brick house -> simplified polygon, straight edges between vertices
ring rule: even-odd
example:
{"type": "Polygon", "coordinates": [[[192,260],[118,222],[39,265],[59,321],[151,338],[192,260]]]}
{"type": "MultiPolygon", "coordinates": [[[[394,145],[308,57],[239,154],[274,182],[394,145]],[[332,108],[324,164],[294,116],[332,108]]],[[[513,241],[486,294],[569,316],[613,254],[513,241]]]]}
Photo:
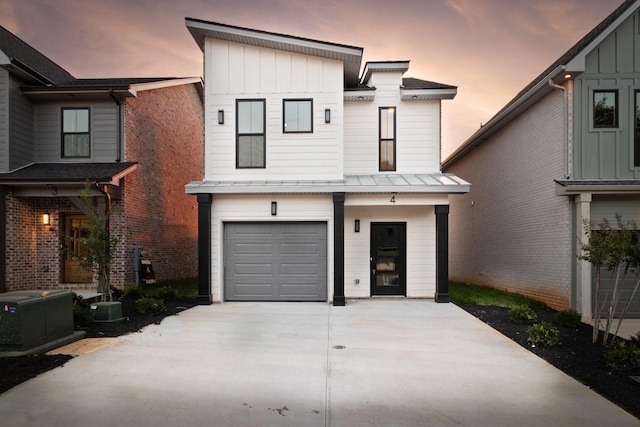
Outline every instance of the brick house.
{"type": "MultiPolygon", "coordinates": [[[[640,1],[627,0],[544,71],[443,162],[442,171],[455,173],[474,184],[469,194],[452,196],[450,276],[453,280],[475,283],[519,292],[542,300],[558,310],[570,307],[581,312],[587,320],[591,315],[593,300],[593,272],[590,263],[577,259],[586,237],[584,220],[598,221],[605,217],[615,222],[615,213],[621,214],[624,220],[640,220],[640,49],[640,1]]],[[[636,295],[626,317],[640,317],[640,295],[636,295]]],[[[628,282],[623,300],[630,298],[632,286],[628,282]]]]}
{"type": "Polygon", "coordinates": [[[96,282],[72,254],[82,255],[82,247],[74,238],[83,235],[87,218],[82,212],[78,197],[86,182],[90,181],[97,204],[114,207],[110,223],[111,232],[120,238],[111,274],[111,284],[121,288],[139,280],[134,269],[134,248],[140,249],[152,264],[157,280],[197,276],[197,212],[192,198],[184,194],[184,186],[189,180],[200,176],[203,153],[203,134],[202,82],[200,78],[159,78],[77,79],[5,29],[0,26],[0,221],[6,225],[0,228],[0,291],[28,289],[68,289],[77,290],[95,288],[96,282]]]}

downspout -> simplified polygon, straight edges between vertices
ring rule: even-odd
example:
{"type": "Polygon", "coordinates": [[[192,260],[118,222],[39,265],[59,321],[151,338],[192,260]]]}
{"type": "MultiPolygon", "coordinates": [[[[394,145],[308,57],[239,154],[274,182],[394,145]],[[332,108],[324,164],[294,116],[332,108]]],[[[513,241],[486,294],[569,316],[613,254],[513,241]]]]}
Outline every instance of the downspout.
{"type": "Polygon", "coordinates": [[[551,78],[548,83],[553,88],[558,89],[563,91],[563,157],[564,179],[570,179],[569,166],[569,155],[568,128],[569,124],[568,113],[568,102],[569,104],[567,88],[561,85],[555,84],[551,78]]]}
{"type": "Polygon", "coordinates": [[[113,89],[109,89],[109,94],[114,101],[118,107],[118,122],[117,145],[117,156],[115,160],[117,162],[121,162],[122,156],[122,103],[118,100],[114,94],[113,89]]]}

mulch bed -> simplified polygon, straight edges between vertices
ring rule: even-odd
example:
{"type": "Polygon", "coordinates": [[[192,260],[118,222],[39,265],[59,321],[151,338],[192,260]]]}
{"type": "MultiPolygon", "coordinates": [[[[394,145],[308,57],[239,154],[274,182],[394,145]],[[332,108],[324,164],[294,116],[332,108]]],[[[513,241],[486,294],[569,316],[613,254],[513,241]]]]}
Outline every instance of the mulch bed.
{"type": "MultiPolygon", "coordinates": [[[[640,418],[640,384],[629,377],[633,375],[640,375],[640,372],[616,372],[607,367],[604,360],[602,344],[592,344],[592,326],[583,323],[577,328],[556,325],[560,333],[560,345],[552,347],[533,347],[527,342],[528,336],[526,330],[530,325],[517,324],[510,321],[508,308],[489,306],[459,305],[464,309],[493,328],[554,366],[619,406],[636,417],[640,418]]],[[[538,317],[538,322],[547,321],[552,323],[556,310],[548,309],[534,309],[538,317]]]]}

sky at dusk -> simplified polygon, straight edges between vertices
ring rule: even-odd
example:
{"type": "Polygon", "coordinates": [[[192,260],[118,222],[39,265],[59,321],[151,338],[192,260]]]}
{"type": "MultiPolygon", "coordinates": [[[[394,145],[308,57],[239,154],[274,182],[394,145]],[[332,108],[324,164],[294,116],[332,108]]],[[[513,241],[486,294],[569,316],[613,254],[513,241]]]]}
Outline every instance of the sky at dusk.
{"type": "Polygon", "coordinates": [[[458,86],[458,94],[454,100],[442,102],[442,132],[443,160],[532,80],[624,1],[616,0],[271,0],[0,0],[0,24],[78,78],[119,77],[183,77],[202,76],[203,58],[200,50],[186,28],[184,18],[193,18],[364,48],[363,66],[366,61],[411,60],[406,76],[458,86]]]}

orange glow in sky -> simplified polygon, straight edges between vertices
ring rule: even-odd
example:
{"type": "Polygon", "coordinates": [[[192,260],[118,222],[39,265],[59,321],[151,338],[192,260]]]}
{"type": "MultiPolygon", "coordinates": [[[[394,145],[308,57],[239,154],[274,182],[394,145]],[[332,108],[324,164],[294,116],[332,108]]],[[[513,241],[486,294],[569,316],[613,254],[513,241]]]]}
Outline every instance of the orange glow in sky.
{"type": "Polygon", "coordinates": [[[444,159],[531,81],[623,2],[595,0],[394,0],[193,0],[0,0],[0,24],[78,78],[105,77],[181,77],[202,76],[202,54],[185,27],[184,17],[200,19],[364,48],[364,61],[411,60],[406,76],[458,86],[458,94],[454,100],[443,101],[442,122],[442,155],[444,159]]]}

